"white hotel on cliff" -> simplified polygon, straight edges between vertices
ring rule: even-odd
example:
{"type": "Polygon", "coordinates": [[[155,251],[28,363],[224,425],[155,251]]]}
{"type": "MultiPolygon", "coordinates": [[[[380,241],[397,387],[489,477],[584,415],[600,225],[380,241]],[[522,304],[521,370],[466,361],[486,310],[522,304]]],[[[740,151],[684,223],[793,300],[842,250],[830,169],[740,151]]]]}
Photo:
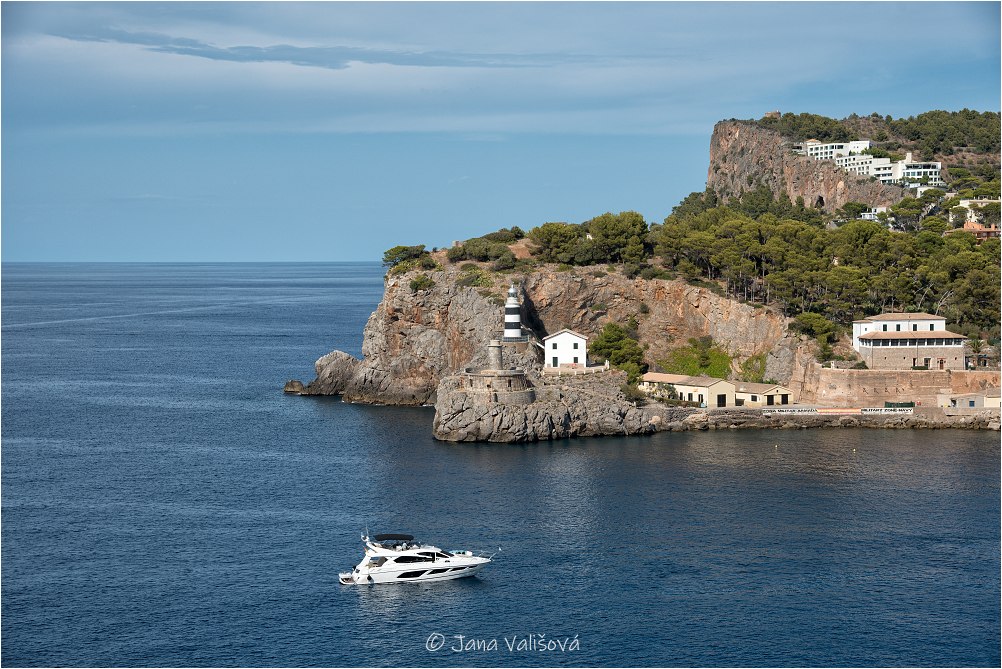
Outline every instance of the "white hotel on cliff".
{"type": "Polygon", "coordinates": [[[877,158],[863,152],[872,147],[869,140],[825,143],[813,139],[793,146],[794,152],[819,160],[831,160],[848,172],[873,177],[886,184],[918,184],[925,178],[929,186],[946,186],[941,177],[941,163],[932,161],[914,161],[911,152],[907,153],[905,159],[893,162],[888,158],[877,158]]]}

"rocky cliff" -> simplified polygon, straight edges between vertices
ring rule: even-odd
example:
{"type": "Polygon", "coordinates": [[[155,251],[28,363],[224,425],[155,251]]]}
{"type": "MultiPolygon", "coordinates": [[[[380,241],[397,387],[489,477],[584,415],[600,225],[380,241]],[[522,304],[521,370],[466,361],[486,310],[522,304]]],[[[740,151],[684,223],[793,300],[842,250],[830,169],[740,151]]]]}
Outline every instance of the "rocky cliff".
{"type": "Polygon", "coordinates": [[[775,131],[759,127],[751,123],[733,120],[720,122],[714,127],[710,147],[710,164],[706,185],[726,200],[764,184],[776,195],[786,193],[793,202],[800,196],[806,205],[834,211],[851,201],[874,206],[888,206],[897,202],[906,194],[903,188],[882,184],[866,176],[851,174],[829,161],[818,161],[792,153],[791,143],[775,131]]]}
{"type": "MultiPolygon", "coordinates": [[[[594,338],[609,321],[624,323],[631,317],[637,318],[639,340],[648,346],[646,353],[649,364],[664,357],[669,350],[686,344],[689,338],[708,335],[739,362],[753,355],[771,353],[786,334],[786,319],[770,309],[751,307],[679,281],[633,279],[596,267],[559,271],[550,265],[527,275],[483,274],[494,283],[487,286],[463,287],[463,272],[453,264],[428,274],[436,284],[427,290],[411,290],[409,274],[388,278],[382,302],[369,319],[363,335],[362,361],[338,350],[321,357],[316,364],[316,379],[306,386],[302,394],[341,394],[346,401],[406,405],[434,403],[439,382],[462,369],[486,365],[485,344],[500,334],[503,326],[502,297],[511,279],[521,286],[522,322],[539,337],[568,328],[594,338]]],[[[525,369],[539,364],[533,346],[508,361],[525,369]]],[[[783,372],[783,366],[776,365],[766,373],[783,372]]]]}

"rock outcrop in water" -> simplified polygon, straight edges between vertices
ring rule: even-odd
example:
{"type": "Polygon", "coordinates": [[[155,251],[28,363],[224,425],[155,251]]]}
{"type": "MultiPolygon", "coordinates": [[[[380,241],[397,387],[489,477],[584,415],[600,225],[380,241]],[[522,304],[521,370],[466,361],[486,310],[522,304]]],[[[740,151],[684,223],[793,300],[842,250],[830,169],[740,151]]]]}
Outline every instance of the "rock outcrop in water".
{"type": "Polygon", "coordinates": [[[433,429],[435,438],[447,441],[527,442],[583,436],[644,434],[656,432],[659,420],[627,401],[618,388],[626,379],[624,372],[611,371],[560,377],[534,375],[536,400],[530,404],[514,404],[487,400],[481,395],[465,392],[460,376],[447,377],[439,386],[433,429]]]}

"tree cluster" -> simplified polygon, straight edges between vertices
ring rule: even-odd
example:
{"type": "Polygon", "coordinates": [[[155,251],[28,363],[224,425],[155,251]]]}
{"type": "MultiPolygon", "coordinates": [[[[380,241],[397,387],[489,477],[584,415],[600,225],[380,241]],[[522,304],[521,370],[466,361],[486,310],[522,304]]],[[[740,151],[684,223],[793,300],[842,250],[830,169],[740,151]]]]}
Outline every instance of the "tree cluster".
{"type": "Polygon", "coordinates": [[[846,142],[859,139],[854,133],[837,120],[819,115],[807,113],[796,114],[786,113],[777,118],[771,117],[763,118],[757,121],[757,125],[775,130],[784,136],[797,141],[804,141],[808,139],[817,139],[823,142],[846,142]]]}
{"type": "MultiPolygon", "coordinates": [[[[507,245],[517,240],[509,231],[503,230],[480,237],[467,240],[461,244],[450,248],[447,252],[447,259],[451,262],[459,262],[465,260],[472,260],[484,262],[493,261],[492,269],[499,270],[512,269],[516,264],[516,257],[507,245]]],[[[513,228],[520,233],[521,229],[513,228]]]]}
{"type": "Polygon", "coordinates": [[[441,269],[440,265],[435,261],[425,249],[425,244],[409,246],[403,245],[394,246],[383,253],[383,266],[389,268],[388,274],[393,275],[405,273],[415,268],[419,268],[428,270],[441,269]]]}
{"type": "Polygon", "coordinates": [[[965,108],[958,112],[950,112],[939,110],[931,111],[903,119],[893,119],[886,117],[885,122],[892,132],[918,144],[924,156],[939,154],[951,155],[956,147],[968,147],[983,153],[999,153],[1002,148],[1000,144],[1000,114],[996,112],[979,112],[965,108]]]}
{"type": "Polygon", "coordinates": [[[599,360],[608,360],[611,365],[626,372],[628,376],[627,384],[635,384],[639,378],[647,369],[644,359],[644,353],[637,340],[628,330],[618,324],[609,322],[605,325],[601,333],[589,343],[589,354],[599,360]]]}
{"type": "Polygon", "coordinates": [[[952,322],[988,329],[999,324],[998,287],[1000,282],[999,243],[997,239],[977,245],[973,236],[962,232],[944,236],[931,230],[896,233],[873,221],[851,221],[834,230],[768,214],[753,218],[721,206],[692,215],[668,217],[662,226],[653,226],[649,238],[665,267],[681,274],[722,282],[727,293],[738,298],[776,305],[790,317],[807,311],[844,326],[857,318],[892,310],[923,311],[944,315],[952,322]]]}
{"type": "Polygon", "coordinates": [[[604,263],[640,263],[648,254],[645,244],[648,227],[642,216],[633,210],[616,214],[606,213],[579,225],[560,222],[546,223],[529,231],[528,237],[534,245],[533,254],[543,261],[578,265],[588,265],[604,263]]]}

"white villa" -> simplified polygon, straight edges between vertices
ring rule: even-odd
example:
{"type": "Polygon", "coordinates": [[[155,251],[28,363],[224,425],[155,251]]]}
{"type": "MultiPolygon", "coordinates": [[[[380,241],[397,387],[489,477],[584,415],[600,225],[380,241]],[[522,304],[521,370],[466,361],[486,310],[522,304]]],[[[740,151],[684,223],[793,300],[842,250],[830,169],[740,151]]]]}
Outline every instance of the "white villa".
{"type": "Polygon", "coordinates": [[[563,367],[570,368],[587,368],[587,337],[568,329],[563,329],[544,338],[542,345],[544,352],[544,368],[555,369],[563,367]]]}
{"type": "Polygon", "coordinates": [[[649,394],[656,394],[670,392],[669,386],[674,389],[680,400],[696,402],[705,407],[736,407],[735,387],[732,382],[717,378],[701,376],[690,376],[649,372],[644,374],[638,386],[640,390],[649,394]]]}

